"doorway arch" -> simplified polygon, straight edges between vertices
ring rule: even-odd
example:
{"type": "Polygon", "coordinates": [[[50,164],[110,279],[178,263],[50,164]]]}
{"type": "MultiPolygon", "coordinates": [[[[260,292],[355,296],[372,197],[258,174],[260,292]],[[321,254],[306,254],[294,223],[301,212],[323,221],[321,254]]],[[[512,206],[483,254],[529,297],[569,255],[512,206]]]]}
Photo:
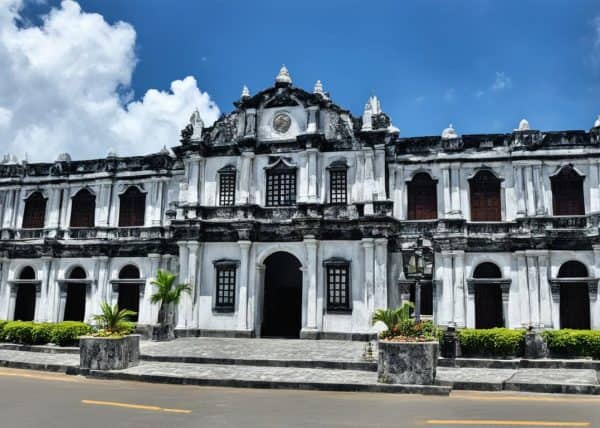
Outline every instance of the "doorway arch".
{"type": "Polygon", "coordinates": [[[26,266],[21,271],[18,278],[18,282],[15,303],[15,307],[13,319],[23,321],[33,321],[35,316],[36,292],[36,275],[34,269],[30,266],[26,266]]]}
{"type": "Polygon", "coordinates": [[[557,276],[560,283],[560,328],[581,329],[590,329],[590,303],[588,285],[588,271],[585,265],[577,261],[568,261],[561,266],[557,276]]]}
{"type": "Polygon", "coordinates": [[[265,259],[263,314],[261,332],[262,337],[276,337],[299,338],[302,321],[302,279],[301,262],[292,254],[281,251],[272,254],[265,259]]]}
{"type": "Polygon", "coordinates": [[[87,281],[78,282],[77,280],[85,280],[87,276],[85,270],[80,267],[75,267],[69,275],[66,285],[66,300],[63,321],[84,321],[85,314],[86,298],[87,281]]]}
{"type": "Polygon", "coordinates": [[[140,297],[141,277],[139,269],[134,265],[129,264],[123,267],[119,273],[118,298],[118,305],[119,309],[127,309],[136,313],[132,316],[129,319],[134,322],[138,322],[140,297]]]}
{"type": "Polygon", "coordinates": [[[473,272],[473,278],[475,281],[475,328],[480,329],[485,329],[497,327],[504,327],[504,321],[502,291],[500,283],[496,281],[502,278],[502,272],[496,264],[489,262],[485,262],[478,265],[473,272]]]}

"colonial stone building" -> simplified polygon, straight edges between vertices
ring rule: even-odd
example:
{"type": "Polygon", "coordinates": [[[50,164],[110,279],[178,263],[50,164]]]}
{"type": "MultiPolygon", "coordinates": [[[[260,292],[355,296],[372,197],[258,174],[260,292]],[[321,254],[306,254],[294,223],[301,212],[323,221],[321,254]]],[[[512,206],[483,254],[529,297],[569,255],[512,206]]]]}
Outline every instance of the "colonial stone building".
{"type": "Polygon", "coordinates": [[[523,326],[600,328],[600,303],[597,298],[597,279],[600,274],[600,119],[590,131],[534,131],[524,119],[515,131],[504,134],[460,135],[450,126],[439,136],[402,138],[373,96],[359,118],[334,103],[318,81],[311,93],[295,87],[284,66],[271,87],[252,96],[245,87],[232,113],[222,117],[211,127],[205,127],[197,111],[181,134],[180,145],[153,155],[73,161],[66,153],[52,163],[19,163],[7,156],[0,166],[0,318],[45,321],[90,320],[104,300],[137,311],[139,324],[156,323],[158,308],[150,303],[151,281],[159,267],[179,273],[179,280],[192,284],[192,293],[183,297],[178,310],[177,329],[181,335],[214,335],[364,338],[373,332],[369,319],[376,308],[399,305],[403,300],[418,300],[421,316],[431,316],[438,324],[474,327],[523,326]]]}

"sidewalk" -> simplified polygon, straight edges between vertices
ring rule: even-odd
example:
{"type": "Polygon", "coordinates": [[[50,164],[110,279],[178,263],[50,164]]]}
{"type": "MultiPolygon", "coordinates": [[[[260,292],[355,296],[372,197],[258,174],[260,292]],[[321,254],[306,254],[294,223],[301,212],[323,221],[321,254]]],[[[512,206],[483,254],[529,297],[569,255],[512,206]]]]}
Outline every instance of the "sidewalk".
{"type": "MultiPolygon", "coordinates": [[[[363,360],[364,342],[263,339],[183,338],[170,342],[142,342],[140,365],[125,370],[105,372],[95,371],[81,373],[79,369],[79,355],[74,353],[77,348],[35,347],[22,348],[12,345],[0,345],[0,366],[65,372],[104,378],[179,384],[270,388],[306,389],[408,393],[448,394],[451,389],[493,391],[509,390],[516,391],[585,394],[600,394],[600,386],[596,370],[590,368],[590,361],[572,363],[576,367],[580,366],[585,368],[535,368],[519,367],[513,362],[508,365],[501,360],[487,360],[486,365],[509,368],[465,367],[438,367],[436,385],[427,387],[381,384],[377,382],[376,362],[363,360]]],[[[564,360],[544,360],[541,366],[564,367],[564,360]]]]}

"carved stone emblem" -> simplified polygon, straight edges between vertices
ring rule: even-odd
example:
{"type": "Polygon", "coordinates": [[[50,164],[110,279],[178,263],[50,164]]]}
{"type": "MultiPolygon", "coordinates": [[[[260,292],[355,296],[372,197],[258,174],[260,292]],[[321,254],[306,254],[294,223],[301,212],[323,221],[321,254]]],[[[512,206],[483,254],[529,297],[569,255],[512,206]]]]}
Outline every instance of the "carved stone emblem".
{"type": "Polygon", "coordinates": [[[273,120],[273,129],[277,132],[282,134],[287,133],[291,125],[291,120],[290,116],[284,113],[277,113],[273,120]]]}

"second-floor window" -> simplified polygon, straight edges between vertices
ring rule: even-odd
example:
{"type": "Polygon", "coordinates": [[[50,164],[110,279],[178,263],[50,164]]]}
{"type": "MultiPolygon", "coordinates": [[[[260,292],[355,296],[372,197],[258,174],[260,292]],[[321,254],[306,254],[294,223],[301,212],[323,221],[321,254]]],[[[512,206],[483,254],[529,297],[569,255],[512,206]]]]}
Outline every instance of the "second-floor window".
{"type": "Polygon", "coordinates": [[[347,167],[345,163],[346,162],[338,161],[332,164],[329,168],[329,179],[330,203],[335,204],[347,204],[347,167]]]}
{"type": "Polygon", "coordinates": [[[437,194],[436,183],[428,174],[424,173],[417,173],[407,185],[407,197],[408,203],[407,220],[425,220],[437,218],[437,194]]]}
{"type": "Polygon", "coordinates": [[[43,228],[45,223],[46,205],[47,201],[44,197],[41,192],[34,192],[29,196],[25,202],[22,227],[25,228],[43,228]]]}
{"type": "Polygon", "coordinates": [[[296,204],[296,168],[290,165],[280,158],[277,162],[266,170],[266,206],[274,207],[279,206],[291,206],[296,204]]]}
{"type": "Polygon", "coordinates": [[[492,172],[485,170],[480,170],[470,181],[470,194],[471,216],[471,221],[501,221],[501,181],[492,172]]]}
{"type": "Polygon", "coordinates": [[[120,197],[119,222],[119,227],[131,227],[144,226],[145,209],[146,195],[139,190],[136,186],[130,186],[120,197]]]}
{"type": "Polygon", "coordinates": [[[81,189],[72,199],[70,226],[74,228],[81,227],[87,228],[94,227],[95,217],[95,196],[87,189],[81,189]]]}
{"type": "Polygon", "coordinates": [[[230,166],[227,166],[219,171],[219,206],[230,206],[235,204],[236,175],[236,169],[230,166]]]}
{"type": "Polygon", "coordinates": [[[555,175],[551,177],[551,184],[553,199],[553,213],[555,216],[574,215],[584,215],[585,211],[583,187],[583,183],[584,177],[578,174],[576,170],[570,166],[565,166],[555,175]]]}

